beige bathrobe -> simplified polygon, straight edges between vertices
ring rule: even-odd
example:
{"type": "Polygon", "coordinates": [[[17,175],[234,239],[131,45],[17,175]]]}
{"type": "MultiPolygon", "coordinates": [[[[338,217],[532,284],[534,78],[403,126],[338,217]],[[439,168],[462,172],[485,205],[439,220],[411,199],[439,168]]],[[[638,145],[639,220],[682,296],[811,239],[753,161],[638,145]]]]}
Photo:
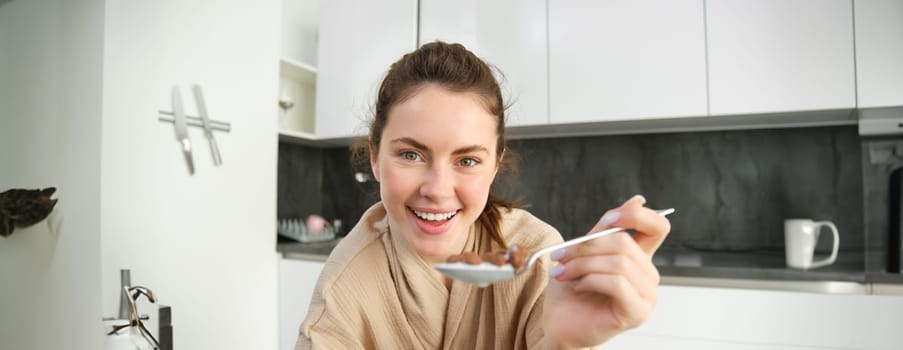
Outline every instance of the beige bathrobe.
{"type": "MultiPolygon", "coordinates": [[[[387,214],[380,202],[365,212],[360,221],[328,258],[316,286],[307,317],[301,326],[296,349],[526,349],[538,347],[544,341],[541,321],[543,292],[548,280],[549,259],[544,256],[532,269],[511,280],[482,288],[455,280],[449,290],[400,235],[393,235],[387,224],[387,214]]],[[[502,231],[509,245],[517,243],[533,251],[562,240],[558,231],[521,209],[503,210],[502,231]]],[[[464,251],[484,252],[499,249],[478,223],[470,230],[464,251]]]]}

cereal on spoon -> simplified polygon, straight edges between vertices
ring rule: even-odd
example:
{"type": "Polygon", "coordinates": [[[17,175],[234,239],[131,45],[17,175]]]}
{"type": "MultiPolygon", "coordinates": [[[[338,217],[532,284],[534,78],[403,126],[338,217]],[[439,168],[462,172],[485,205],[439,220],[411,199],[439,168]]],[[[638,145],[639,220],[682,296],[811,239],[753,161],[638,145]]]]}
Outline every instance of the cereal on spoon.
{"type": "Polygon", "coordinates": [[[471,265],[479,265],[484,262],[498,266],[503,266],[509,263],[515,270],[523,266],[529,254],[529,250],[515,244],[505,250],[496,250],[485,253],[481,256],[473,252],[466,252],[450,256],[447,258],[446,262],[451,263],[457,263],[462,262],[471,265]]]}

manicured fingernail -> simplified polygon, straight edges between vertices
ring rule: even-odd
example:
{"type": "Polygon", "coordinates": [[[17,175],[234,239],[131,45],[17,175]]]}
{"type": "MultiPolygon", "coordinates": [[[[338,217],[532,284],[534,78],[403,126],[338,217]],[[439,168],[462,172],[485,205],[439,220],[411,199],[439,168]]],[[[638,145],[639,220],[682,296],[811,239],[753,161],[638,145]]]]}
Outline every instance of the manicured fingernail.
{"type": "Polygon", "coordinates": [[[549,273],[550,277],[554,278],[562,274],[563,273],[565,268],[564,265],[559,264],[553,267],[549,270],[549,273]]]}
{"type": "Polygon", "coordinates": [[[550,259],[557,261],[561,259],[565,256],[566,252],[566,248],[562,248],[552,252],[550,255],[550,259]]]}
{"type": "Polygon", "coordinates": [[[620,212],[611,212],[607,213],[600,219],[599,224],[603,226],[604,227],[606,227],[612,224],[617,221],[620,217],[621,216],[620,212]]]}
{"type": "Polygon", "coordinates": [[[628,202],[636,201],[640,201],[640,204],[643,205],[646,203],[646,198],[643,196],[639,194],[635,195],[628,200],[628,202]]]}

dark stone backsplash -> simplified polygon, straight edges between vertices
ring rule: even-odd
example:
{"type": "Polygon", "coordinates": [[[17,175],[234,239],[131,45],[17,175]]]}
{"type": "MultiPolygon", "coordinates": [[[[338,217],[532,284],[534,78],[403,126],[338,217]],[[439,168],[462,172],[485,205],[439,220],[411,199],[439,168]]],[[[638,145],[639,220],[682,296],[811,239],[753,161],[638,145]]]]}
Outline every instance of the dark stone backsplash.
{"type": "Polygon", "coordinates": [[[862,145],[862,154],[865,201],[864,221],[867,252],[866,264],[868,272],[879,276],[885,274],[888,267],[888,255],[890,227],[890,198],[889,193],[891,172],[903,166],[903,139],[897,136],[892,138],[875,138],[863,140],[862,145]]]}
{"type": "MultiPolygon", "coordinates": [[[[572,237],[586,233],[606,210],[615,207],[636,193],[645,195],[651,208],[675,207],[678,211],[670,216],[672,231],[664,247],[727,251],[777,251],[783,249],[783,220],[787,218],[808,218],[833,221],[839,227],[842,251],[863,251],[863,190],[860,140],[856,126],[827,127],[678,133],[520,140],[510,141],[508,146],[520,156],[518,181],[512,186],[496,188],[496,192],[506,199],[521,197],[532,213],[559,229],[564,236],[572,237]]],[[[378,190],[374,182],[360,183],[355,181],[347,148],[323,149],[280,143],[278,217],[301,217],[318,212],[328,219],[342,219],[347,230],[373,201],[378,190]]],[[[829,248],[828,235],[823,235],[820,247],[829,248]]]]}
{"type": "Polygon", "coordinates": [[[355,181],[349,150],[342,147],[324,149],[290,143],[280,142],[279,147],[277,208],[278,218],[305,218],[312,214],[319,214],[331,221],[338,219],[343,222],[339,234],[344,235],[357,221],[364,211],[374,203],[378,197],[378,188],[375,182],[369,181],[362,183],[355,181]]]}
{"type": "Polygon", "coordinates": [[[301,218],[311,214],[318,214],[322,212],[322,201],[324,196],[323,185],[323,153],[320,149],[281,142],[279,146],[277,178],[277,215],[278,219],[291,218],[301,218]]]}

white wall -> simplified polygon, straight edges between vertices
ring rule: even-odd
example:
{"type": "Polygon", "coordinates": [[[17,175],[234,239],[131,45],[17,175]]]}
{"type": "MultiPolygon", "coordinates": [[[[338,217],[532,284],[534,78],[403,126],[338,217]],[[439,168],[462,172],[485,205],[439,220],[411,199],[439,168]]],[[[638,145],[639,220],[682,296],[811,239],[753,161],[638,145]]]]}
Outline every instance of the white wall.
{"type": "MultiPolygon", "coordinates": [[[[280,1],[210,0],[160,0],[152,1],[107,1],[105,6],[103,133],[101,176],[101,274],[102,314],[115,315],[119,298],[119,268],[130,268],[132,284],[150,287],[163,305],[171,305],[175,348],[206,350],[275,349],[277,345],[277,259],[276,244],[277,92],[279,55],[280,1]],[[195,82],[202,87],[210,119],[231,123],[230,133],[215,132],[223,163],[214,167],[207,140],[199,128],[189,128],[195,167],[195,175],[189,175],[171,124],[158,122],[157,110],[171,110],[171,88],[179,84],[186,114],[196,115],[196,106],[191,87],[195,82]]],[[[154,306],[146,306],[146,312],[153,314],[154,306]]]]}
{"type": "Polygon", "coordinates": [[[100,0],[19,1],[0,5],[0,192],[13,188],[57,187],[58,204],[48,220],[0,240],[0,349],[34,350],[55,349],[100,349],[102,345],[100,314],[100,220],[99,205],[100,185],[101,61],[103,33],[103,6],[100,0]]]}
{"type": "MultiPolygon", "coordinates": [[[[128,2],[93,0],[18,0],[0,5],[0,189],[57,186],[60,202],[48,221],[0,240],[0,350],[101,349],[104,340],[101,317],[116,315],[119,297],[119,268],[132,268],[132,282],[153,288],[161,303],[172,305],[177,349],[275,349],[277,345],[277,256],[275,250],[276,108],[280,5],[279,1],[180,1],[128,2]],[[225,164],[214,169],[207,146],[198,129],[191,128],[198,174],[188,177],[170,126],[157,121],[157,109],[168,107],[169,90],[173,84],[185,84],[186,105],[194,106],[187,83],[202,83],[212,118],[233,123],[229,136],[218,135],[225,164]]],[[[141,312],[156,315],[150,307],[141,312]]]]}

